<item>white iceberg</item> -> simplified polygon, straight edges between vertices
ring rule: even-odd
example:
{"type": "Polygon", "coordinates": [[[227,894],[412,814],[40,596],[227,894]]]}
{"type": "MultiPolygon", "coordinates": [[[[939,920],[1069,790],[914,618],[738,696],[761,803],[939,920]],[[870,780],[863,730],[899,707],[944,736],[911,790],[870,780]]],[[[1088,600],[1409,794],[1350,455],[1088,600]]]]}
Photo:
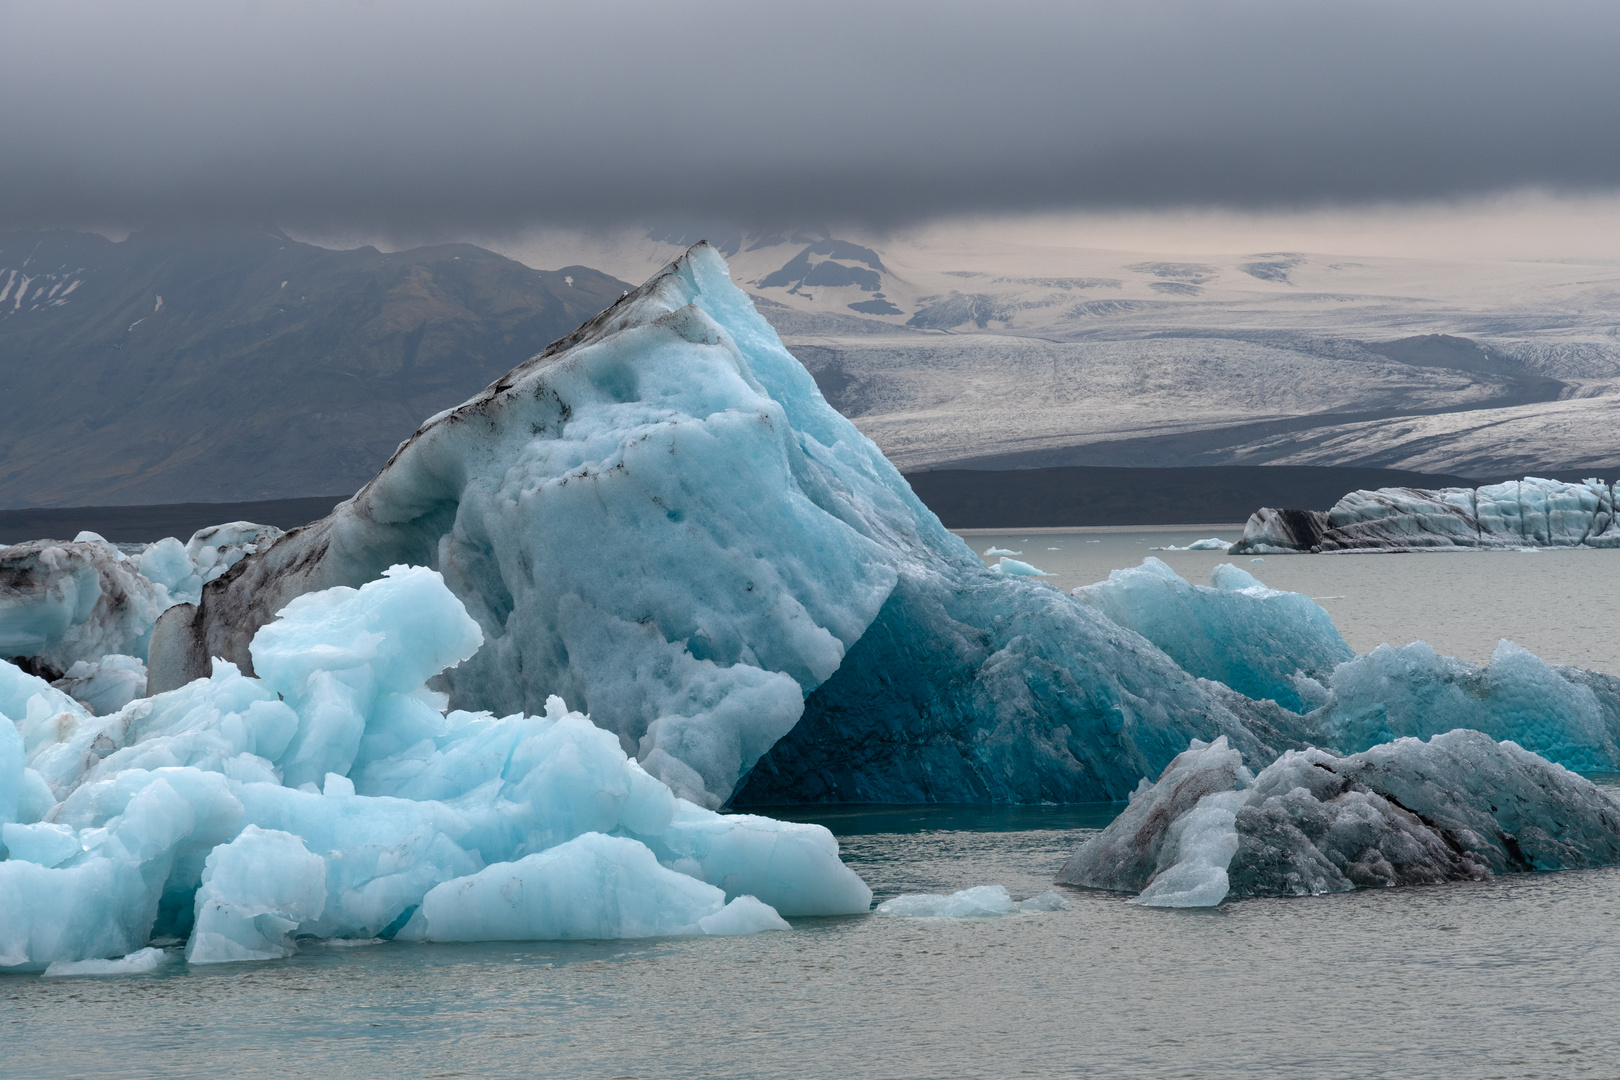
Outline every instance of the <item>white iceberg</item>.
{"type": "Polygon", "coordinates": [[[872,893],[838,858],[837,843],[823,827],[713,812],[680,799],[626,755],[617,738],[551,697],[544,716],[452,712],[421,683],[478,650],[481,633],[434,570],[399,566],[359,588],[305,594],[251,643],[263,679],[218,661],[211,676],[99,718],[34,676],[0,663],[0,966],[28,971],[136,955],[156,937],[187,937],[187,960],[202,963],[285,957],[300,938],[368,940],[403,933],[426,940],[749,933],[786,926],[781,916],[865,913],[872,893]],[[519,879],[532,883],[524,898],[499,883],[519,879]]]}
{"type": "Polygon", "coordinates": [[[1151,548],[1154,550],[1174,552],[1203,551],[1208,550],[1226,552],[1234,545],[1219,538],[1210,537],[1194,541],[1183,547],[1172,545],[1151,548]]]}

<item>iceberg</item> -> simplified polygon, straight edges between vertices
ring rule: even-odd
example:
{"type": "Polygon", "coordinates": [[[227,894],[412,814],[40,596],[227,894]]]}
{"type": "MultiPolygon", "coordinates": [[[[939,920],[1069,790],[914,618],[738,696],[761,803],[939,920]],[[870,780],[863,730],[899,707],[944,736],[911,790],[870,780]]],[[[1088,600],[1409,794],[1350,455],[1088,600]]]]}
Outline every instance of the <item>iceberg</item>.
{"type": "Polygon", "coordinates": [[[1326,681],[1327,700],[1306,719],[1309,738],[1344,752],[1356,752],[1403,736],[1426,737],[1463,726],[1500,739],[1508,739],[1567,768],[1588,772],[1620,770],[1620,678],[1570,667],[1549,665],[1517,644],[1503,640],[1485,667],[1441,655],[1423,641],[1400,647],[1383,646],[1337,667],[1326,681]]]}
{"type": "Polygon", "coordinates": [[[458,941],[541,938],[558,940],[742,934],[791,928],[774,910],[751,896],[739,896],[728,903],[723,890],[661,865],[645,844],[589,832],[563,844],[512,863],[495,864],[471,876],[445,882],[430,890],[399,936],[407,940],[458,941]]]}
{"type": "Polygon", "coordinates": [[[551,696],[543,715],[454,711],[424,683],[478,652],[482,633],[435,570],[395,565],[372,583],[303,594],[249,643],[259,676],[218,660],[209,676],[100,716],[14,664],[0,668],[0,968],[71,974],[145,970],[154,938],[186,938],[186,960],[199,964],[287,957],[302,939],[367,941],[398,936],[429,940],[751,933],[787,927],[782,916],[865,913],[872,893],[839,859],[837,843],[824,828],[745,815],[723,815],[681,799],[626,754],[618,738],[551,696]]]}
{"type": "Polygon", "coordinates": [[[1307,702],[1301,697],[1302,677],[1320,681],[1329,679],[1337,666],[1356,657],[1324,609],[1302,594],[1269,589],[1246,571],[1227,563],[1212,569],[1209,587],[1190,585],[1161,560],[1150,556],[1138,567],[1112,571],[1105,582],[1078,588],[1071,593],[1119,625],[1137,632],[1168,654],[1180,667],[1200,677],[1217,681],[1251,698],[1272,700],[1293,711],[1306,712],[1307,702]]]}
{"type": "Polygon", "coordinates": [[[1134,633],[1006,563],[996,573],[922,505],[880,450],[830,407],[708,245],[701,243],[612,308],[461,405],[427,420],[368,485],[324,520],[290,532],[202,588],[199,602],[168,608],[154,632],[148,662],[153,692],[209,677],[216,656],[255,676],[254,634],[301,594],[372,581],[397,562],[438,570],[484,636],[481,649],[431,682],[453,710],[535,714],[554,693],[590,714],[645,771],[705,808],[810,801],[1077,801],[1119,798],[1195,738],[1229,737],[1255,753],[1265,744],[1226,702],[1134,633]]]}
{"type": "MultiPolygon", "coordinates": [[[[144,545],[114,545],[93,532],[81,532],[70,542],[42,540],[0,547],[0,659],[22,659],[34,673],[72,681],[71,691],[92,682],[95,672],[72,673],[76,664],[107,666],[103,658],[114,654],[144,662],[154,624],[165,609],[179,603],[196,602],[204,584],[225,574],[239,561],[282,535],[279,529],[244,521],[200,529],[184,546],[175,537],[144,545]]],[[[85,690],[96,711],[115,711],[120,681],[110,669],[85,690]]],[[[145,669],[140,669],[140,692],[144,695],[145,669]]],[[[126,663],[118,670],[136,671],[126,663]]]]}
{"type": "Polygon", "coordinates": [[[112,959],[94,959],[78,961],[58,961],[48,966],[42,974],[46,977],[124,975],[129,974],[148,974],[163,966],[170,958],[163,948],[147,947],[123,957],[112,959]]]}
{"type": "Polygon", "coordinates": [[[991,572],[1024,577],[1043,577],[1051,576],[1029,563],[1003,556],[999,558],[998,563],[990,568],[991,572]]]}
{"type": "Polygon", "coordinates": [[[1499,874],[1611,865],[1620,862],[1620,801],[1583,778],[1508,741],[1498,742],[1477,731],[1458,730],[1424,739],[1404,738],[1344,757],[1314,748],[1287,752],[1254,776],[1225,740],[1192,744],[1151,786],[1145,782],[1116,821],[1081,846],[1057,874],[1058,883],[1137,893],[1133,902],[1147,906],[1209,907],[1231,896],[1304,896],[1359,888],[1486,879],[1499,874]]]}
{"type": "Polygon", "coordinates": [[[1422,489],[1396,488],[1349,492],[1328,512],[1263,508],[1250,517],[1243,539],[1231,549],[1233,554],[1276,554],[1296,552],[1521,549],[1548,547],[1620,547],[1620,522],[1617,518],[1614,484],[1595,478],[1577,484],[1529,477],[1522,480],[1471,488],[1422,489]]]}

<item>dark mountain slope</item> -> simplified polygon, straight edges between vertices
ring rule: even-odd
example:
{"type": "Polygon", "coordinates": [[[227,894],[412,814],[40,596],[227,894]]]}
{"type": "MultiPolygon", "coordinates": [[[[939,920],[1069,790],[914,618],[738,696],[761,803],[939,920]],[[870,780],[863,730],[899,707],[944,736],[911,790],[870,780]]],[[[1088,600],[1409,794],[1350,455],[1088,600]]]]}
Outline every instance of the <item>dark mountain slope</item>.
{"type": "Polygon", "coordinates": [[[460,402],[616,300],[628,285],[584,266],[541,272],[469,244],[383,254],[372,248],[332,252],[268,231],[202,238],[136,234],[121,244],[81,232],[0,233],[0,507],[267,499],[352,490],[364,483],[425,417],[460,402]]]}

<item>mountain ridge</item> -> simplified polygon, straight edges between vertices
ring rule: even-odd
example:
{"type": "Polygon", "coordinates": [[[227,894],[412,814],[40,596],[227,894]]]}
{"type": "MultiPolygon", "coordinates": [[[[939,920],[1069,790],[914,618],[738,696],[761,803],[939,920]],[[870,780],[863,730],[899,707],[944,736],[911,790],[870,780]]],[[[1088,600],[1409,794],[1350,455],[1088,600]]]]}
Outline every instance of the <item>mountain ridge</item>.
{"type": "Polygon", "coordinates": [[[0,403],[0,505],[13,507],[268,499],[359,487],[426,416],[458,403],[611,304],[628,284],[585,266],[542,271],[466,243],[385,253],[369,247],[332,251],[267,230],[201,237],[136,233],[119,244],[93,234],[52,231],[0,234],[0,287],[10,295],[0,306],[0,377],[11,392],[0,403]]]}

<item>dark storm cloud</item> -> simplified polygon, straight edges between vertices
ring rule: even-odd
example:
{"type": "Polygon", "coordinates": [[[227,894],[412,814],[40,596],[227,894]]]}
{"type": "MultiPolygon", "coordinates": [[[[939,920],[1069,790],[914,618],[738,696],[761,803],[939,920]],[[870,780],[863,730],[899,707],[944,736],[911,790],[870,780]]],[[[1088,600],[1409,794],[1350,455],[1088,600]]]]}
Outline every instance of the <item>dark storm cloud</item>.
{"type": "Polygon", "coordinates": [[[1142,2],[597,2],[588,4],[336,2],[0,3],[0,223],[118,224],[248,217],[291,224],[446,229],[684,215],[763,222],[854,218],[877,224],[953,212],[1178,204],[1252,206],[1462,195],[1522,185],[1604,190],[1620,184],[1620,4],[1564,3],[1146,0],[1142,2]]]}

